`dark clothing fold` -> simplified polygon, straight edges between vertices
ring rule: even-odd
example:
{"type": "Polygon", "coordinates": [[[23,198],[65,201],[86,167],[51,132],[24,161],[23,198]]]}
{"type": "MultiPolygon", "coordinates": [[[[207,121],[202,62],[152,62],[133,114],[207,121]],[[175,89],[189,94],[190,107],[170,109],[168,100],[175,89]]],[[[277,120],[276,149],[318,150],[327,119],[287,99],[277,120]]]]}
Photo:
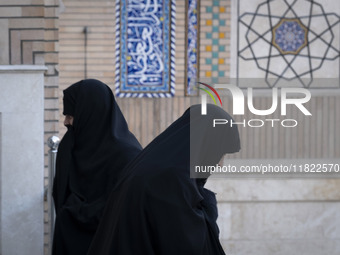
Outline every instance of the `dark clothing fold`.
{"type": "Polygon", "coordinates": [[[107,200],[111,191],[119,179],[125,166],[143,149],[133,134],[129,131],[126,121],[119,108],[109,87],[98,80],[83,80],[72,85],[64,91],[64,114],[73,116],[73,124],[68,129],[59,146],[56,165],[56,174],[54,179],[53,192],[56,214],[56,220],[54,233],[53,250],[54,255],[85,255],[97,228],[107,200]]]}
{"type": "Polygon", "coordinates": [[[232,153],[240,150],[240,144],[238,131],[236,127],[221,126],[213,128],[211,121],[215,118],[232,120],[224,110],[219,107],[211,105],[207,106],[209,114],[205,117],[200,114],[200,104],[191,107],[176,121],[161,134],[157,137],[127,166],[121,179],[110,195],[108,202],[96,234],[92,242],[88,255],[214,255],[225,254],[219,241],[219,231],[216,222],[218,215],[215,194],[203,187],[209,175],[201,178],[190,178],[190,163],[199,165],[216,164],[225,153],[232,153]],[[191,155],[191,146],[200,146],[202,150],[197,150],[191,155]],[[208,150],[213,156],[206,155],[208,150]]]}

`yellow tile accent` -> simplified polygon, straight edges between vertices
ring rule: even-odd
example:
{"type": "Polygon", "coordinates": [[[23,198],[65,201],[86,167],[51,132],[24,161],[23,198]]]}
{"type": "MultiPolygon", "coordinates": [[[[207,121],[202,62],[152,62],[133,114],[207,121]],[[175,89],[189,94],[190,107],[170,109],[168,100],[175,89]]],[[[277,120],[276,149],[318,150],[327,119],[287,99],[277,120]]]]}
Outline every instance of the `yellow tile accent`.
{"type": "Polygon", "coordinates": [[[206,77],[211,77],[211,71],[206,71],[206,77]]]}
{"type": "Polygon", "coordinates": [[[218,60],[218,64],[224,64],[224,59],[223,58],[219,58],[218,60]]]}
{"type": "Polygon", "coordinates": [[[225,33],[221,33],[223,32],[219,33],[219,37],[220,39],[225,38],[225,33]]]}
{"type": "Polygon", "coordinates": [[[225,7],[220,7],[219,10],[220,14],[221,13],[225,12],[225,7]]]}
{"type": "Polygon", "coordinates": [[[206,25],[211,26],[212,24],[212,20],[206,20],[206,25]]]}
{"type": "Polygon", "coordinates": [[[206,51],[212,51],[212,46],[211,45],[207,45],[206,47],[206,51]]]}

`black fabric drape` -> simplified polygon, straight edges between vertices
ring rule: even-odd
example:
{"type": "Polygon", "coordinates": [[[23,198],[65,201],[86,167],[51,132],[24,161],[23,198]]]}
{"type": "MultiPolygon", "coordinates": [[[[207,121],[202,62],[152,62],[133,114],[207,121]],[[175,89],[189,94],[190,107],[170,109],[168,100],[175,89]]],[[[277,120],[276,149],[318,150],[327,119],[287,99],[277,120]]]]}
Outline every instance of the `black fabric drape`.
{"type": "Polygon", "coordinates": [[[216,222],[218,215],[215,194],[203,187],[207,177],[196,179],[190,178],[190,156],[195,164],[216,164],[225,153],[232,153],[240,150],[239,134],[237,128],[224,125],[213,128],[211,121],[215,118],[231,120],[230,116],[221,108],[213,105],[208,105],[208,115],[204,116],[200,115],[200,105],[196,105],[187,110],[183,115],[153,141],[126,167],[123,177],[110,195],[104,214],[90,248],[88,255],[214,255],[225,254],[218,240],[219,231],[216,222]],[[201,146],[202,150],[195,155],[190,155],[190,140],[192,146],[201,146]],[[215,156],[203,155],[208,151],[215,156]]]}
{"type": "Polygon", "coordinates": [[[138,141],[130,131],[109,87],[98,80],[83,80],[64,90],[64,114],[70,115],[74,117],[72,126],[68,126],[68,130],[60,143],[57,156],[56,175],[54,179],[53,192],[56,214],[53,248],[53,255],[83,255],[87,253],[88,248],[96,230],[107,199],[127,163],[131,161],[142,149],[138,141]]]}

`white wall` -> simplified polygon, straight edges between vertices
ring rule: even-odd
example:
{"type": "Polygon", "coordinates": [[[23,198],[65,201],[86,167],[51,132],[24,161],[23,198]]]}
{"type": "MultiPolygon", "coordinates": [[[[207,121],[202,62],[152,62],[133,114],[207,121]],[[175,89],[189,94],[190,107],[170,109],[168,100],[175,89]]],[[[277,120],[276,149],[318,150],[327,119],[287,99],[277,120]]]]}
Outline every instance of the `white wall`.
{"type": "Polygon", "coordinates": [[[44,80],[43,73],[45,68],[41,66],[0,66],[0,187],[1,191],[0,204],[0,254],[5,255],[33,255],[43,255],[43,244],[44,234],[43,222],[44,162],[43,158],[44,154],[43,118],[44,100],[44,80]]]}
{"type": "Polygon", "coordinates": [[[207,186],[217,193],[219,216],[218,222],[220,230],[220,239],[227,255],[288,255],[335,255],[340,254],[340,179],[315,179],[309,178],[302,179],[282,178],[270,179],[266,178],[258,179],[236,178],[226,179],[215,178],[208,181],[207,186]]]}
{"type": "MultiPolygon", "coordinates": [[[[279,176],[261,177],[255,176],[234,178],[210,179],[206,186],[216,192],[219,205],[219,224],[221,232],[220,237],[227,255],[333,255],[340,254],[340,182],[339,175],[326,174],[313,178],[306,176],[293,176],[286,178],[279,176]]],[[[338,143],[339,123],[339,113],[334,114],[339,110],[339,59],[324,61],[320,69],[313,72],[314,78],[324,78],[316,81],[311,88],[312,97],[307,108],[314,114],[310,118],[300,117],[292,111],[287,115],[298,119],[300,123],[297,129],[282,132],[277,129],[257,129],[241,131],[242,148],[240,154],[260,162],[271,160],[274,165],[279,165],[279,159],[290,159],[292,163],[296,163],[299,158],[307,163],[313,160],[325,163],[340,163],[338,143]],[[326,81],[331,83],[326,86],[326,81]]],[[[265,0],[231,0],[231,66],[231,77],[244,78],[257,78],[262,84],[262,88],[267,89],[267,85],[261,81],[265,76],[265,72],[259,69],[254,60],[244,60],[237,57],[237,49],[243,49],[247,44],[245,35],[247,30],[243,24],[238,32],[238,13],[241,15],[247,13],[242,20],[250,23],[258,6],[264,4],[258,9],[258,13],[266,15],[268,10],[265,0]]],[[[311,1],[284,1],[276,0],[270,2],[271,13],[280,18],[287,7],[285,3],[296,2],[294,9],[300,18],[311,9],[305,8],[311,1]]],[[[340,2],[335,0],[316,1],[322,5],[326,13],[340,13],[340,2]]],[[[257,31],[266,31],[269,25],[269,19],[257,16],[253,24],[257,31]]],[[[269,44],[265,44],[261,39],[254,48],[257,57],[269,55],[269,44]]],[[[312,56],[323,54],[323,45],[322,41],[317,41],[311,51],[312,56]]],[[[319,31],[324,29],[321,17],[314,19],[310,30],[319,31]]],[[[340,46],[339,37],[339,27],[334,28],[334,39],[331,44],[338,50],[340,46]]],[[[272,63],[276,63],[273,71],[286,66],[280,62],[275,62],[279,58],[272,58],[272,63]]],[[[297,62],[296,70],[300,71],[309,66],[304,62],[297,62]]],[[[321,9],[314,5],[313,14],[320,14],[321,9]]],[[[332,15],[328,15],[330,22],[336,22],[337,18],[332,15]]],[[[255,100],[265,102],[264,96],[258,95],[255,100]]],[[[248,36],[252,40],[257,37],[251,31],[248,36]]],[[[248,50],[244,55],[249,58],[253,55],[248,50]]],[[[275,25],[279,20],[275,18],[271,20],[275,25]]],[[[310,41],[313,37],[313,33],[308,33],[310,41]]],[[[271,33],[266,33],[267,37],[271,37],[271,33]]],[[[228,165],[227,158],[224,163],[228,165]]],[[[328,39],[325,33],[324,38],[328,39]]]]}

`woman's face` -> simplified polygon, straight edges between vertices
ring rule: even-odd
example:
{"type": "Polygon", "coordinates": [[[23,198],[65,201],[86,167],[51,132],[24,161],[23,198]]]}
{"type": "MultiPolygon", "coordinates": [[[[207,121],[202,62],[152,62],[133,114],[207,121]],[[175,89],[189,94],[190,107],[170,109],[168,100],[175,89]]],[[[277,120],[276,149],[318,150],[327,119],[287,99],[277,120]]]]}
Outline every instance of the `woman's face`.
{"type": "Polygon", "coordinates": [[[64,121],[64,125],[66,126],[71,125],[72,127],[73,123],[74,117],[70,115],[66,115],[64,121]]]}

